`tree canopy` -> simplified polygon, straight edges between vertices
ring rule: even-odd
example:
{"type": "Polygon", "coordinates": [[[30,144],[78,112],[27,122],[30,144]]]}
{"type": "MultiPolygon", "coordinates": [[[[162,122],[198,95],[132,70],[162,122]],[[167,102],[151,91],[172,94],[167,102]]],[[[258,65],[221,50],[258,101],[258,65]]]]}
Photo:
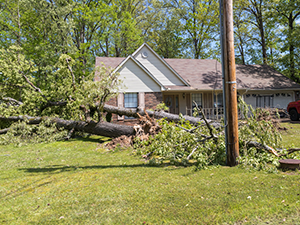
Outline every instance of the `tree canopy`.
{"type": "MultiPolygon", "coordinates": [[[[127,0],[123,1],[115,0],[96,1],[92,0],[41,0],[14,0],[10,1],[0,0],[0,49],[8,49],[12,46],[20,47],[25,58],[33,63],[35,70],[35,79],[41,79],[36,84],[37,86],[49,84],[49,74],[54,73],[54,66],[62,54],[68,54],[74,61],[73,70],[76,79],[80,80],[94,69],[95,56],[106,56],[123,57],[133,53],[137,47],[146,42],[164,58],[220,58],[219,29],[219,5],[217,0],[190,0],[186,1],[170,0],[127,0]]],[[[234,0],[234,20],[236,55],[237,62],[244,64],[268,64],[281,71],[286,75],[297,81],[299,77],[299,51],[300,45],[298,39],[299,29],[300,7],[298,1],[292,0],[281,1],[249,0],[234,0]]]]}
{"type": "MultiPolygon", "coordinates": [[[[96,1],[92,0],[21,0],[0,0],[0,80],[0,96],[2,105],[6,106],[3,112],[8,113],[18,109],[18,112],[33,115],[57,115],[62,116],[66,119],[75,119],[80,115],[73,110],[84,103],[88,104],[80,109],[93,107],[93,101],[103,101],[114,93],[110,90],[119,81],[117,76],[107,78],[108,71],[103,71],[102,83],[93,82],[95,60],[95,56],[103,56],[124,57],[134,52],[141,43],[146,42],[164,58],[220,58],[219,31],[219,8],[217,0],[191,0],[187,1],[167,0],[127,0],[123,1],[115,0],[96,1]],[[17,105],[20,107],[6,107],[17,105]]],[[[268,64],[279,70],[296,81],[300,81],[299,54],[300,42],[298,42],[300,10],[300,4],[296,1],[235,0],[234,5],[234,23],[236,54],[236,62],[243,64],[268,64]]]]}

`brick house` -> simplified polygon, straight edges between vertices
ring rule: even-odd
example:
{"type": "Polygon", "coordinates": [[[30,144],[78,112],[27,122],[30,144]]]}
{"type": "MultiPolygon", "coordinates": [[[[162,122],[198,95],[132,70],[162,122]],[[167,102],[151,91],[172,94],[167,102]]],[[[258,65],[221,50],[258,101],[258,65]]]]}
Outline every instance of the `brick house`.
{"type": "MultiPolygon", "coordinates": [[[[170,113],[191,115],[194,101],[203,108],[205,113],[209,116],[213,116],[220,111],[215,109],[223,108],[222,87],[222,78],[221,65],[217,60],[187,59],[165,59],[161,57],[148,45],[144,43],[131,55],[125,58],[107,57],[96,57],[96,67],[103,66],[114,68],[114,72],[119,72],[123,80],[126,87],[121,91],[116,99],[111,99],[108,104],[121,107],[153,109],[160,103],[164,102],[169,108],[170,113]]],[[[237,89],[239,95],[249,104],[256,107],[285,108],[290,101],[299,100],[300,85],[294,82],[269,66],[265,65],[236,65],[237,89]]],[[[120,122],[130,122],[130,118],[115,116],[112,120],[120,122]]],[[[96,74],[95,80],[99,79],[96,74]]]]}

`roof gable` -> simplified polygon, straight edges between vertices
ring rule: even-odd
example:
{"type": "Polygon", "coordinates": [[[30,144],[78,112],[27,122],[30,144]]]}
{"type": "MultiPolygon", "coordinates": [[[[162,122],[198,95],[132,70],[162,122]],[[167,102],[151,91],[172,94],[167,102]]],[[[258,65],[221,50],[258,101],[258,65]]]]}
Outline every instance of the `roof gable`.
{"type": "MultiPolygon", "coordinates": [[[[96,66],[103,66],[113,68],[112,73],[120,72],[121,79],[122,79],[126,87],[125,89],[120,91],[128,92],[159,91],[165,90],[165,87],[139,62],[135,58],[130,55],[126,58],[106,57],[97,57],[96,62],[96,66]]],[[[95,79],[97,81],[97,73],[95,79]]]]}
{"type": "Polygon", "coordinates": [[[163,59],[148,45],[144,43],[131,55],[138,61],[158,80],[164,85],[172,85],[185,86],[189,86],[188,82],[187,82],[163,59]]]}
{"type": "Polygon", "coordinates": [[[166,89],[165,88],[151,73],[150,73],[137,61],[131,56],[129,56],[112,72],[119,72],[122,79],[125,85],[125,88],[120,91],[127,92],[159,92],[166,89]]]}

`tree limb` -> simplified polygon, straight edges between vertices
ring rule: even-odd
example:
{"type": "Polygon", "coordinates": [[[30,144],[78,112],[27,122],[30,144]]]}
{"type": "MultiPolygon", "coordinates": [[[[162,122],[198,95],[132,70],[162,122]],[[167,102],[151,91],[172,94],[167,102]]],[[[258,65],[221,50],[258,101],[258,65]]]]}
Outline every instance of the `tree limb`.
{"type": "Polygon", "coordinates": [[[2,100],[7,101],[13,102],[14,103],[18,105],[22,105],[24,103],[22,102],[10,97],[3,97],[2,100]]]}
{"type": "Polygon", "coordinates": [[[198,148],[198,147],[197,145],[187,157],[186,159],[189,160],[190,158],[193,154],[198,148]]]}
{"type": "Polygon", "coordinates": [[[0,131],[0,136],[2,134],[6,134],[10,129],[11,128],[6,128],[1,130],[0,131]]]}
{"type": "Polygon", "coordinates": [[[285,154],[282,154],[278,156],[280,157],[285,156],[290,154],[294,152],[300,151],[300,148],[293,148],[286,150],[289,151],[285,154]]]}
{"type": "Polygon", "coordinates": [[[55,102],[49,101],[43,106],[42,106],[40,110],[41,112],[47,108],[53,106],[63,106],[67,105],[67,101],[61,101],[55,102]]]}
{"type": "MultiPolygon", "coordinates": [[[[184,115],[185,116],[180,116],[175,114],[167,113],[163,111],[154,111],[146,110],[149,116],[153,117],[157,119],[165,118],[168,121],[180,122],[183,119],[188,121],[192,124],[200,124],[204,121],[200,118],[184,115]]],[[[139,108],[134,109],[119,107],[109,105],[105,104],[103,108],[105,112],[113,113],[119,115],[125,115],[125,116],[138,118],[140,117],[136,114],[138,113],[143,116],[145,116],[146,115],[143,109],[139,108]]],[[[220,127],[222,125],[219,123],[208,120],[206,121],[211,122],[210,125],[216,128],[220,127]]]]}
{"type": "Polygon", "coordinates": [[[199,113],[200,112],[202,116],[202,118],[205,122],[206,125],[210,132],[211,137],[214,138],[219,138],[213,133],[213,129],[212,127],[208,121],[203,111],[202,107],[199,108],[197,103],[194,101],[193,101],[199,113]]]}
{"type": "Polygon", "coordinates": [[[24,75],[24,72],[20,70],[19,72],[23,77],[26,81],[35,91],[40,93],[42,97],[46,99],[46,96],[42,93],[41,89],[37,87],[30,81],[26,75],[25,73],[24,75]]]}
{"type": "Polygon", "coordinates": [[[278,157],[280,157],[280,156],[275,149],[269,146],[259,143],[255,141],[249,141],[247,144],[248,147],[256,147],[254,148],[265,150],[273,154],[278,157]]]}
{"type": "Polygon", "coordinates": [[[73,90],[76,90],[75,79],[75,77],[71,67],[70,67],[69,63],[71,59],[69,58],[66,59],[68,69],[70,72],[72,78],[72,82],[73,90]]]}

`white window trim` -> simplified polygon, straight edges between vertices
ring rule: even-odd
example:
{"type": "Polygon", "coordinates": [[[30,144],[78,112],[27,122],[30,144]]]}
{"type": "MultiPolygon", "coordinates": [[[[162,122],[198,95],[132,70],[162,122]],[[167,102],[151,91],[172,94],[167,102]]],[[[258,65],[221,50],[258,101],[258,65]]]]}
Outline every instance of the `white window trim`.
{"type": "Polygon", "coordinates": [[[138,95],[138,107],[142,110],[146,109],[145,108],[145,93],[143,92],[139,92],[138,95]]]}
{"type": "MultiPolygon", "coordinates": [[[[123,108],[124,106],[124,94],[123,93],[119,93],[117,100],[118,107],[123,108]]],[[[124,114],[123,116],[119,116],[118,114],[118,120],[124,120],[124,114]]]]}

